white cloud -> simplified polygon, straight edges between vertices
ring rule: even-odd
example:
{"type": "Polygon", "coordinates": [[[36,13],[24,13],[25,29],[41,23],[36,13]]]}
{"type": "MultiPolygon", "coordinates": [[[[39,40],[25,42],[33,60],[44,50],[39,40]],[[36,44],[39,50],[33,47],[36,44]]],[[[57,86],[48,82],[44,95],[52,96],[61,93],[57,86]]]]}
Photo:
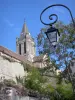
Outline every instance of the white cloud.
{"type": "Polygon", "coordinates": [[[11,27],[15,26],[13,25],[15,24],[11,23],[8,19],[3,20],[11,27]]]}

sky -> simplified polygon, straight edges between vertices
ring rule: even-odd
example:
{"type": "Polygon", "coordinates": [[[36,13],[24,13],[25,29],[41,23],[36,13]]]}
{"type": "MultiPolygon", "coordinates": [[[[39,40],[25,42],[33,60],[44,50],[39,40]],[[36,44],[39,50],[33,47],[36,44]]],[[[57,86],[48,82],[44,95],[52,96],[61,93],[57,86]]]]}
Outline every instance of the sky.
{"type": "MultiPolygon", "coordinates": [[[[24,19],[25,19],[28,29],[31,35],[35,40],[36,43],[36,40],[37,34],[41,31],[39,30],[45,26],[41,23],[40,19],[40,15],[43,9],[44,9],[49,6],[53,4],[63,4],[67,6],[71,11],[74,18],[75,18],[75,0],[0,0],[0,45],[5,47],[12,51],[16,52],[16,37],[19,37],[20,36],[20,32],[21,32],[24,21],[24,19]]],[[[52,8],[45,13],[42,18],[43,18],[43,21],[48,22],[49,22],[48,17],[49,14],[54,13],[58,14],[59,21],[60,19],[63,23],[68,24],[71,20],[70,15],[68,11],[68,10],[63,7],[54,7],[52,8]]]]}

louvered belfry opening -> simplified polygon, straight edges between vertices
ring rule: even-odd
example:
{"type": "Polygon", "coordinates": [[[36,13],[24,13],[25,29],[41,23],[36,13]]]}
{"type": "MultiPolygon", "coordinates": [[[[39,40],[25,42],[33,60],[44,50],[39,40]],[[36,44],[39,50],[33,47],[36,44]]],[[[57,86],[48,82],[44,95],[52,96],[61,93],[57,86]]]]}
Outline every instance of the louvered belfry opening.
{"type": "Polygon", "coordinates": [[[26,40],[24,43],[24,53],[26,53],[26,40]]]}
{"type": "Polygon", "coordinates": [[[21,44],[19,44],[19,53],[21,56],[21,44]]]}

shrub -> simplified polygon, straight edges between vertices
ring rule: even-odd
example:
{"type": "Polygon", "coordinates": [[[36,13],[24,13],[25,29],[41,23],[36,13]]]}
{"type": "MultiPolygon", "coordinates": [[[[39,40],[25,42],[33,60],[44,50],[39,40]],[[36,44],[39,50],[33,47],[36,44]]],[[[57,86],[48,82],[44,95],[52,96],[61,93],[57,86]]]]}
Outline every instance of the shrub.
{"type": "Polygon", "coordinates": [[[74,100],[72,98],[73,94],[72,90],[72,86],[69,82],[68,84],[61,84],[57,86],[57,90],[59,94],[60,93],[63,99],[64,100],[74,100]]]}
{"type": "Polygon", "coordinates": [[[27,88],[35,90],[40,91],[41,85],[43,83],[46,81],[43,77],[43,75],[42,77],[38,69],[34,68],[32,68],[32,70],[28,73],[28,77],[27,75],[25,82],[25,85],[27,88]]]}

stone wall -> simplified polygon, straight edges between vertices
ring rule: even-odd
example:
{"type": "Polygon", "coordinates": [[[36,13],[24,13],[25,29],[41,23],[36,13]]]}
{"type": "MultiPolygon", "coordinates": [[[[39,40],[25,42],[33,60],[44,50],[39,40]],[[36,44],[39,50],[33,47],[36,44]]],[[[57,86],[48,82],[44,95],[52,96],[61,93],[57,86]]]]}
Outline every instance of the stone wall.
{"type": "Polygon", "coordinates": [[[20,63],[22,62],[18,60],[7,55],[0,52],[0,78],[11,79],[15,80],[15,77],[18,76],[24,76],[25,74],[23,67],[24,66],[20,63]]]}
{"type": "Polygon", "coordinates": [[[24,97],[17,97],[17,99],[15,100],[38,100],[38,98],[26,96],[24,97]]]}

